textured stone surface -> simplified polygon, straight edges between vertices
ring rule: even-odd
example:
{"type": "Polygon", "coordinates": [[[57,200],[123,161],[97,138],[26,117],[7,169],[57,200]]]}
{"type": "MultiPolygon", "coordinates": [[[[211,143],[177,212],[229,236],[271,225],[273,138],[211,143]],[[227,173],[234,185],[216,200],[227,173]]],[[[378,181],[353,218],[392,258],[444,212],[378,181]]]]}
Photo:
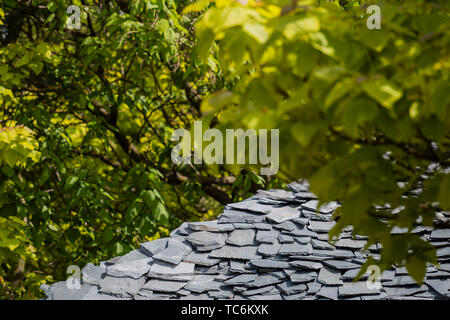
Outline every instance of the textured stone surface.
{"type": "Polygon", "coordinates": [[[151,279],[141,288],[146,290],[163,292],[167,293],[171,293],[176,292],[182,289],[187,283],[188,282],[172,281],[155,279],[151,279]]]}
{"type": "Polygon", "coordinates": [[[282,222],[296,218],[299,218],[300,212],[297,206],[293,207],[294,206],[284,206],[286,207],[272,209],[270,213],[265,218],[275,223],[282,223],[282,222]]]}
{"type": "Polygon", "coordinates": [[[106,273],[111,276],[118,277],[129,277],[137,279],[141,277],[145,274],[149,272],[153,258],[146,258],[148,259],[133,260],[115,264],[106,268],[106,273]]]}
{"type": "Polygon", "coordinates": [[[192,263],[196,265],[207,266],[212,266],[218,264],[221,260],[217,258],[212,258],[209,253],[199,253],[191,252],[185,259],[184,257],[184,262],[192,263]]]}
{"type": "Polygon", "coordinates": [[[240,229],[238,230],[234,230],[230,235],[226,241],[227,245],[228,244],[239,246],[246,246],[251,245],[254,243],[255,235],[255,231],[253,230],[244,229],[240,229]]]}
{"type": "Polygon", "coordinates": [[[379,294],[380,290],[376,289],[372,289],[368,287],[366,282],[364,281],[360,281],[362,282],[345,282],[342,287],[341,285],[339,288],[339,296],[348,297],[346,296],[366,295],[379,294]]]}
{"type": "Polygon", "coordinates": [[[101,279],[106,275],[106,267],[102,266],[96,266],[92,263],[88,263],[82,270],[82,277],[83,283],[89,284],[96,285],[100,284],[101,279]]]}
{"type": "Polygon", "coordinates": [[[174,239],[170,239],[167,244],[166,248],[157,254],[153,256],[155,260],[156,259],[171,263],[176,265],[180,263],[192,250],[190,247],[174,239]]]}
{"type": "Polygon", "coordinates": [[[163,262],[155,262],[152,266],[149,272],[149,277],[170,280],[178,280],[180,281],[191,280],[192,276],[194,272],[194,264],[190,263],[182,262],[175,266],[171,264],[163,262]]]}
{"type": "MultiPolygon", "coordinates": [[[[406,267],[400,266],[384,271],[381,275],[381,288],[377,290],[369,289],[366,283],[367,273],[363,275],[358,282],[352,282],[369,255],[377,260],[384,249],[378,244],[371,245],[367,251],[362,251],[367,237],[352,234],[352,227],[346,227],[333,244],[328,241],[328,232],[336,222],[332,221],[332,212],[340,205],[334,202],[319,207],[315,196],[308,191],[308,184],[304,181],[290,184],[287,190],[274,190],[262,191],[245,201],[228,205],[218,219],[213,221],[185,222],[170,233],[170,237],[142,243],[140,248],[124,255],[101,262],[99,266],[88,264],[82,270],[82,287],[77,290],[68,290],[65,281],[41,286],[48,299],[107,300],[165,300],[170,299],[193,300],[224,299],[247,300],[295,299],[316,300],[332,299],[359,300],[425,300],[450,298],[450,238],[449,229],[432,229],[420,226],[411,230],[436,246],[439,266],[427,266],[425,283],[420,286],[409,276],[406,267]]],[[[404,234],[408,230],[393,228],[391,234],[404,234]]]]}
{"type": "Polygon", "coordinates": [[[338,272],[329,268],[323,267],[325,268],[320,269],[320,270],[317,281],[322,284],[325,285],[331,286],[338,285],[342,285],[343,283],[341,279],[340,280],[341,275],[340,272],[338,272]]]}
{"type": "Polygon", "coordinates": [[[255,247],[241,247],[225,246],[217,250],[212,251],[211,255],[209,256],[219,258],[238,259],[249,260],[254,259],[258,259],[260,256],[256,254],[257,248],[255,247]]]}
{"type": "Polygon", "coordinates": [[[208,247],[212,249],[216,249],[220,248],[225,245],[225,241],[226,241],[229,235],[222,233],[216,233],[205,231],[197,231],[199,232],[194,232],[187,236],[186,240],[194,246],[197,247],[208,247]]]}

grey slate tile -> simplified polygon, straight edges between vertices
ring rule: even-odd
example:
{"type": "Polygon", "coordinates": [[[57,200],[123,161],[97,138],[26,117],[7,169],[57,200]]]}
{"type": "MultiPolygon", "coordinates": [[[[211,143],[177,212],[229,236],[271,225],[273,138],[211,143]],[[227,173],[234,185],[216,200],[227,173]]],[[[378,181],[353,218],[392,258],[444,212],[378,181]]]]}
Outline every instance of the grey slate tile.
{"type": "Polygon", "coordinates": [[[170,263],[155,261],[151,267],[149,273],[149,277],[167,280],[182,281],[187,281],[191,280],[194,273],[194,269],[195,265],[191,263],[181,262],[177,265],[170,264],[170,263]]]}
{"type": "Polygon", "coordinates": [[[308,294],[316,294],[322,287],[322,285],[320,283],[316,282],[311,282],[307,284],[308,290],[308,294]]]}
{"type": "Polygon", "coordinates": [[[321,269],[320,270],[317,280],[320,283],[324,285],[330,286],[341,285],[343,284],[343,281],[339,278],[341,278],[341,273],[338,271],[328,268],[325,267],[321,269]]]}
{"type": "Polygon", "coordinates": [[[310,255],[312,252],[312,246],[309,244],[303,245],[296,243],[292,244],[282,244],[280,250],[279,249],[279,254],[284,255],[310,255]]]}
{"type": "Polygon", "coordinates": [[[227,245],[211,252],[211,257],[223,258],[234,259],[240,259],[245,260],[258,259],[260,256],[256,254],[257,248],[255,247],[235,247],[227,245]]]}
{"type": "Polygon", "coordinates": [[[186,241],[187,241],[196,247],[208,247],[214,249],[220,248],[225,245],[225,241],[228,239],[228,234],[224,233],[217,233],[206,231],[198,231],[192,233],[186,237],[186,241]]]}
{"type": "Polygon", "coordinates": [[[106,275],[106,267],[96,266],[92,263],[88,263],[82,270],[82,282],[86,284],[96,285],[100,284],[101,279],[106,275]]]}
{"type": "Polygon", "coordinates": [[[433,289],[440,294],[443,295],[447,296],[449,293],[450,287],[450,283],[448,279],[443,280],[439,279],[426,279],[424,282],[433,289]]]}
{"type": "Polygon", "coordinates": [[[325,265],[338,270],[347,270],[354,269],[362,267],[361,266],[352,262],[350,262],[339,260],[327,260],[323,261],[324,266],[325,265]]]}
{"type": "Polygon", "coordinates": [[[301,272],[296,272],[289,275],[291,282],[296,283],[306,283],[314,280],[317,278],[317,274],[316,272],[312,272],[300,271],[301,272]]]}
{"type": "Polygon", "coordinates": [[[145,283],[144,286],[140,289],[143,289],[151,291],[156,291],[166,293],[173,293],[178,291],[184,287],[185,285],[186,287],[187,282],[174,281],[166,280],[152,279],[145,283]]]}
{"type": "Polygon", "coordinates": [[[373,300],[386,300],[388,298],[388,294],[387,294],[384,292],[380,292],[379,294],[375,295],[364,295],[360,296],[361,300],[366,300],[364,301],[373,300]]]}
{"type": "Polygon", "coordinates": [[[272,269],[285,269],[290,267],[289,263],[285,261],[274,260],[266,259],[259,259],[255,260],[250,260],[250,262],[253,266],[261,268],[272,269]]]}
{"type": "Polygon", "coordinates": [[[259,276],[255,274],[242,274],[244,275],[239,275],[230,279],[226,280],[224,283],[228,285],[243,285],[253,281],[259,276]]]}
{"type": "Polygon", "coordinates": [[[222,289],[219,291],[212,291],[208,292],[208,295],[212,298],[220,300],[230,300],[234,298],[234,294],[232,290],[230,289],[222,289]]]}
{"type": "Polygon", "coordinates": [[[268,231],[258,230],[256,234],[256,241],[262,243],[268,244],[272,244],[277,240],[278,232],[276,231],[268,231]]]}
{"type": "Polygon", "coordinates": [[[391,281],[387,281],[383,282],[383,285],[384,287],[391,286],[415,285],[416,284],[415,280],[408,275],[404,276],[397,276],[391,281]]]}
{"type": "Polygon", "coordinates": [[[309,192],[309,183],[306,181],[294,181],[296,182],[292,182],[286,186],[291,190],[291,191],[296,193],[301,192],[309,192]]]}
{"type": "Polygon", "coordinates": [[[368,287],[366,281],[362,281],[360,282],[346,282],[341,286],[339,288],[339,297],[357,296],[366,295],[379,294],[381,290],[377,289],[373,289],[368,287]]]}
{"type": "Polygon", "coordinates": [[[312,245],[314,249],[329,250],[334,250],[335,248],[333,245],[325,241],[318,240],[314,239],[311,239],[311,245],[312,245]]]}
{"type": "Polygon", "coordinates": [[[289,231],[291,231],[297,228],[297,226],[291,221],[284,221],[284,222],[277,224],[273,225],[273,228],[289,231]]]}
{"type": "Polygon", "coordinates": [[[250,229],[251,230],[245,229],[237,229],[239,230],[234,230],[230,235],[226,241],[227,245],[228,244],[239,246],[246,246],[251,245],[254,243],[255,235],[255,231],[250,229]]]}
{"type": "Polygon", "coordinates": [[[251,301],[252,300],[282,300],[281,294],[277,293],[273,294],[261,295],[254,295],[249,297],[251,301]]]}
{"type": "Polygon", "coordinates": [[[138,279],[149,272],[153,258],[146,257],[148,259],[133,260],[115,264],[106,268],[106,273],[111,276],[118,277],[130,277],[136,279],[138,279]]]}
{"type": "Polygon", "coordinates": [[[256,252],[264,256],[272,256],[277,255],[281,247],[281,244],[277,242],[273,243],[275,244],[260,244],[256,252]]]}
{"type": "Polygon", "coordinates": [[[155,259],[161,260],[173,264],[178,264],[193,250],[190,247],[174,239],[170,239],[167,244],[166,249],[162,250],[157,254],[152,257],[155,259]]]}
{"type": "Polygon", "coordinates": [[[185,262],[192,263],[197,265],[206,266],[210,266],[208,267],[218,264],[221,260],[217,258],[213,258],[209,256],[209,253],[198,253],[192,252],[187,256],[185,257],[183,261],[185,262]]]}
{"type": "Polygon", "coordinates": [[[272,230],[272,226],[270,224],[266,223],[255,223],[252,225],[254,225],[256,229],[261,230],[269,231],[272,230]]]}
{"type": "Polygon", "coordinates": [[[253,281],[243,284],[245,286],[253,288],[257,288],[266,286],[279,283],[283,281],[284,280],[272,274],[259,274],[253,281]]]}
{"type": "Polygon", "coordinates": [[[253,225],[255,224],[247,223],[234,223],[233,225],[235,229],[254,229],[257,228],[253,225]]]}
{"type": "Polygon", "coordinates": [[[258,190],[258,194],[266,198],[277,200],[282,200],[280,201],[287,202],[294,201],[296,197],[294,195],[291,191],[288,191],[280,189],[273,189],[269,190],[258,190]]]}
{"type": "Polygon", "coordinates": [[[144,250],[151,256],[158,254],[158,253],[166,248],[169,238],[162,238],[151,241],[143,243],[141,244],[141,248],[144,250]]]}
{"type": "Polygon", "coordinates": [[[301,300],[306,296],[306,292],[296,294],[288,295],[282,293],[281,295],[284,300],[301,300]]]}
{"type": "Polygon", "coordinates": [[[143,259],[148,259],[150,255],[148,254],[147,250],[141,249],[142,248],[134,250],[133,250],[126,254],[117,258],[114,262],[114,264],[122,263],[127,262],[135,261],[143,259]]]}
{"type": "Polygon", "coordinates": [[[304,284],[300,283],[295,283],[289,280],[281,283],[277,284],[276,283],[276,287],[285,294],[288,295],[290,295],[303,292],[307,290],[307,286],[304,284]]]}
{"type": "Polygon", "coordinates": [[[254,214],[242,211],[235,210],[225,209],[223,213],[219,216],[219,224],[226,223],[262,223],[266,220],[265,215],[254,214]]]}
{"type": "Polygon", "coordinates": [[[407,296],[412,295],[418,293],[424,292],[428,290],[428,287],[425,285],[420,286],[416,285],[418,286],[398,287],[384,287],[384,289],[388,296],[407,296]]]}
{"type": "Polygon", "coordinates": [[[216,281],[214,276],[206,275],[196,275],[190,280],[184,288],[185,289],[195,293],[201,293],[211,291],[219,291],[221,287],[224,284],[220,281],[216,281]]]}
{"type": "Polygon", "coordinates": [[[270,292],[276,286],[272,285],[268,285],[268,286],[256,288],[257,289],[248,289],[242,292],[242,295],[245,296],[250,296],[259,294],[266,293],[270,292]]]}
{"type": "Polygon", "coordinates": [[[261,214],[268,214],[271,210],[271,206],[269,205],[261,204],[256,200],[245,200],[245,201],[234,203],[227,204],[227,208],[231,208],[236,210],[240,210],[249,211],[261,214]]]}
{"type": "Polygon", "coordinates": [[[308,218],[295,218],[291,220],[293,222],[300,225],[304,226],[308,224],[309,220],[308,218]]]}
{"type": "Polygon", "coordinates": [[[291,236],[285,235],[281,233],[279,233],[278,236],[278,240],[281,244],[286,243],[294,243],[294,239],[291,236]]]}
{"type": "MultiPolygon", "coordinates": [[[[317,296],[326,298],[332,300],[338,300],[338,287],[334,286],[322,286],[318,292],[316,294],[317,296]]],[[[341,288],[342,287],[339,287],[339,291],[341,288]]]]}
{"type": "Polygon", "coordinates": [[[52,284],[49,289],[48,289],[52,300],[80,300],[84,297],[92,290],[97,290],[97,287],[86,284],[82,284],[79,289],[69,289],[65,281],[63,281],[52,284]]]}
{"type": "Polygon", "coordinates": [[[112,277],[107,275],[100,281],[100,291],[102,292],[116,294],[123,294],[127,293],[132,294],[137,293],[142,287],[147,279],[144,276],[139,279],[135,279],[126,277],[116,278],[118,277],[112,277]]]}
{"type": "Polygon", "coordinates": [[[208,294],[203,293],[201,294],[192,294],[185,296],[181,297],[180,300],[187,300],[191,301],[204,300],[211,300],[213,299],[209,297],[208,294]]]}
{"type": "Polygon", "coordinates": [[[234,228],[233,224],[219,224],[218,221],[214,220],[215,221],[210,221],[194,222],[188,223],[189,230],[190,229],[196,231],[200,231],[219,232],[225,232],[234,230],[234,228]]]}
{"type": "Polygon", "coordinates": [[[324,232],[328,233],[334,226],[337,223],[334,221],[328,222],[316,221],[312,221],[310,220],[308,225],[309,229],[310,229],[316,232],[324,232]]]}
{"type": "Polygon", "coordinates": [[[294,242],[299,243],[297,244],[305,245],[310,243],[311,242],[311,238],[309,237],[296,237],[294,240],[294,242]]]}
{"type": "Polygon", "coordinates": [[[450,228],[446,229],[440,229],[434,230],[431,232],[430,239],[436,240],[435,239],[441,240],[442,239],[446,240],[450,239],[450,228]]]}
{"type": "Polygon", "coordinates": [[[448,247],[440,248],[436,250],[436,254],[438,258],[450,257],[450,246],[448,247]]]}
{"type": "Polygon", "coordinates": [[[291,261],[290,264],[292,267],[305,270],[318,270],[322,268],[323,267],[322,263],[318,262],[310,261],[305,261],[300,260],[296,261],[291,261]]]}
{"type": "Polygon", "coordinates": [[[272,208],[270,213],[266,216],[266,219],[275,223],[281,223],[295,218],[299,218],[300,214],[300,211],[299,211],[297,206],[284,206],[286,207],[276,208],[272,208]]]}
{"type": "Polygon", "coordinates": [[[311,192],[307,191],[298,191],[300,192],[295,192],[294,195],[296,198],[307,201],[311,201],[318,198],[311,192]]]}
{"type": "Polygon", "coordinates": [[[366,241],[360,240],[345,239],[341,239],[334,243],[334,247],[335,246],[339,248],[355,249],[359,249],[358,250],[364,247],[366,243],[366,241]]]}
{"type": "Polygon", "coordinates": [[[241,273],[245,273],[245,264],[243,261],[237,260],[230,260],[230,271],[233,272],[241,273]]]}
{"type": "MultiPolygon", "coordinates": [[[[361,269],[353,269],[345,271],[340,278],[347,281],[351,281],[355,279],[355,278],[358,274],[360,270],[361,269]]],[[[360,280],[364,280],[368,279],[368,274],[366,273],[360,277],[360,280]]]]}

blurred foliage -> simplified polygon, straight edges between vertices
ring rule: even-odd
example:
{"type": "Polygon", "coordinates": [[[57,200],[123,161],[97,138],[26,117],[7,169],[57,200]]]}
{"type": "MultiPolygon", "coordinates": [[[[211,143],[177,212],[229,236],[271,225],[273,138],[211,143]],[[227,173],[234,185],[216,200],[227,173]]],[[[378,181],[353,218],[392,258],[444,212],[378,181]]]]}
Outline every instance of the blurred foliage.
{"type": "MultiPolygon", "coordinates": [[[[393,264],[404,265],[415,280],[421,282],[425,273],[426,262],[436,263],[435,247],[410,230],[419,225],[432,226],[436,211],[450,210],[450,73],[450,2],[446,1],[336,1],[285,1],[281,0],[253,1],[215,0],[196,25],[197,50],[205,62],[213,54],[218,60],[225,80],[234,84],[226,103],[203,102],[203,111],[208,114],[215,111],[221,124],[252,128],[280,128],[280,171],[282,176],[309,178],[312,191],[319,196],[321,203],[333,200],[343,201],[343,206],[334,213],[338,223],[329,234],[332,239],[346,226],[354,225],[354,233],[368,236],[367,247],[379,242],[383,248],[380,259],[372,257],[360,272],[364,273],[367,265],[376,263],[384,270],[393,264]],[[381,10],[381,29],[369,30],[366,25],[368,7],[377,3],[381,10]],[[391,235],[393,227],[407,228],[408,234],[391,235]]],[[[215,95],[224,95],[222,90],[215,95]]]]}
{"type": "Polygon", "coordinates": [[[277,178],[263,179],[255,174],[257,168],[246,166],[176,166],[171,162],[170,152],[175,143],[170,140],[173,130],[190,127],[193,121],[201,117],[200,104],[203,96],[227,86],[213,55],[203,63],[194,52],[194,24],[200,15],[183,13],[183,9],[193,1],[152,0],[124,1],[84,1],[40,0],[24,1],[0,0],[0,294],[1,298],[18,299],[43,297],[38,288],[41,283],[67,279],[66,269],[70,265],[84,266],[88,262],[98,262],[127,252],[139,246],[141,242],[164,236],[184,221],[190,220],[213,219],[227,202],[241,200],[262,188],[279,185],[277,178]],[[65,23],[73,18],[67,11],[69,4],[81,7],[81,29],[69,29],[65,23]]]}

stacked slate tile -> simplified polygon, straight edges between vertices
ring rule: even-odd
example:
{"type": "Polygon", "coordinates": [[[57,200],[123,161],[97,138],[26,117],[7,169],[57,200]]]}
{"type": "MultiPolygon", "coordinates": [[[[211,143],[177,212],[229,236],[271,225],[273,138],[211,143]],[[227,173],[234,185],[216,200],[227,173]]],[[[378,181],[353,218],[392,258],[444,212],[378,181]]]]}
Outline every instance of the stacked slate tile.
{"type": "MultiPolygon", "coordinates": [[[[294,182],[289,185],[289,190],[273,190],[263,191],[244,201],[227,205],[218,220],[201,222],[185,222],[171,232],[170,236],[142,244],[140,248],[120,257],[103,262],[98,266],[89,263],[82,270],[81,286],[77,289],[69,289],[64,281],[41,287],[49,299],[103,299],[154,300],[165,299],[198,300],[226,299],[241,300],[299,300],[303,299],[362,300],[387,299],[403,300],[420,299],[450,299],[450,229],[419,227],[413,230],[437,247],[439,267],[428,265],[426,272],[426,280],[419,286],[408,274],[404,267],[395,267],[381,273],[381,287],[368,286],[365,274],[358,282],[353,281],[369,254],[376,257],[382,249],[377,244],[364,251],[365,237],[359,236],[353,237],[351,228],[346,228],[336,242],[328,242],[328,233],[335,223],[332,219],[332,213],[340,205],[335,202],[318,207],[316,196],[309,191],[307,182],[294,182]]],[[[392,229],[393,233],[400,234],[408,230],[392,229]]],[[[448,213],[442,212],[439,217],[448,219],[448,213]]]]}

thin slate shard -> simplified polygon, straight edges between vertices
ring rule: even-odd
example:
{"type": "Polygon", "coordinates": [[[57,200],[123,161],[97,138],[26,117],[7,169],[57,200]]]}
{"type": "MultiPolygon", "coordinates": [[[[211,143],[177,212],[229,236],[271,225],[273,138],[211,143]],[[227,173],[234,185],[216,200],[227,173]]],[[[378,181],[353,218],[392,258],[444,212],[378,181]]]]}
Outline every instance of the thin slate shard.
{"type": "Polygon", "coordinates": [[[210,256],[219,258],[238,259],[246,260],[257,259],[260,257],[257,253],[257,248],[255,247],[238,247],[228,246],[228,245],[216,250],[212,251],[210,256]]]}
{"type": "MultiPolygon", "coordinates": [[[[270,190],[261,192],[245,201],[228,205],[216,221],[185,222],[170,233],[170,237],[142,243],[140,248],[121,256],[101,262],[99,266],[89,264],[83,267],[81,289],[69,290],[64,282],[41,286],[48,299],[145,300],[167,300],[171,299],[194,300],[226,299],[243,300],[279,299],[292,300],[300,299],[309,300],[341,299],[346,300],[425,300],[450,298],[450,252],[449,229],[422,227],[416,227],[410,231],[436,246],[439,266],[427,266],[424,283],[420,286],[409,276],[407,268],[399,266],[383,272],[380,277],[381,289],[370,289],[367,285],[368,273],[362,275],[358,282],[353,281],[368,257],[379,259],[383,249],[378,243],[364,250],[367,237],[352,233],[352,227],[346,227],[332,244],[329,240],[329,231],[336,223],[332,218],[332,213],[340,204],[333,202],[318,207],[318,199],[308,191],[308,185],[305,181],[291,184],[288,190],[270,190]]],[[[396,235],[406,234],[407,230],[393,228],[391,232],[396,235]]]]}
{"type": "Polygon", "coordinates": [[[179,291],[185,286],[186,286],[187,282],[173,281],[154,279],[152,279],[146,283],[142,288],[143,289],[151,291],[155,291],[167,293],[173,293],[179,291]]]}
{"type": "Polygon", "coordinates": [[[201,222],[193,222],[188,224],[188,228],[194,231],[201,231],[220,232],[225,232],[234,230],[234,226],[231,224],[219,224],[218,221],[203,221],[201,222]]]}
{"type": "Polygon", "coordinates": [[[379,294],[381,290],[374,288],[369,288],[369,287],[365,281],[360,281],[362,282],[345,282],[342,287],[341,285],[339,288],[339,296],[345,297],[350,296],[370,295],[375,294],[379,294]]]}

